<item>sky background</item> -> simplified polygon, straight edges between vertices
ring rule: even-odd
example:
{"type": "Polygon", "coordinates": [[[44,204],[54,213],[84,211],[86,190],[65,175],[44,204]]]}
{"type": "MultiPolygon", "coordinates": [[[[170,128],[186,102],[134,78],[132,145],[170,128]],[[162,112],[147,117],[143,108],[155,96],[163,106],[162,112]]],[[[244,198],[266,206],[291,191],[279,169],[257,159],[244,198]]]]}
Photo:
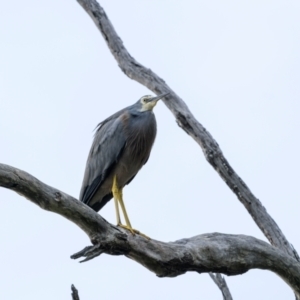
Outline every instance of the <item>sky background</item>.
{"type": "MultiPolygon", "coordinates": [[[[216,139],[229,162],[276,221],[290,242],[300,252],[299,226],[300,108],[300,1],[140,1],[136,0],[118,1],[105,1],[100,2],[131,55],[158,74],[187,104],[197,119],[216,139]]],[[[76,1],[28,1],[3,1],[0,13],[0,161],[26,171],[46,183],[78,198],[87,156],[93,139],[93,130],[98,123],[118,110],[135,102],[150,91],[126,77],[118,67],[96,26],[76,1]]],[[[0,188],[0,237],[1,241],[0,272],[0,299],[10,300],[29,299],[71,299],[70,288],[72,282],[78,289],[82,300],[113,299],[222,299],[221,293],[207,274],[190,273],[174,278],[158,278],[140,265],[124,257],[102,256],[81,265],[69,256],[90,244],[88,237],[77,226],[58,215],[44,211],[14,192],[0,188]]],[[[155,108],[158,126],[158,135],[149,161],[123,193],[132,225],[152,238],[167,242],[204,233],[217,232],[249,235],[266,240],[245,209],[205,159],[199,146],[177,126],[173,116],[161,101],[155,108]]],[[[292,291],[278,276],[268,271],[252,270],[241,276],[225,277],[234,299],[294,299],[292,291]]],[[[100,214],[111,223],[116,223],[113,202],[109,202],[100,214]]]]}

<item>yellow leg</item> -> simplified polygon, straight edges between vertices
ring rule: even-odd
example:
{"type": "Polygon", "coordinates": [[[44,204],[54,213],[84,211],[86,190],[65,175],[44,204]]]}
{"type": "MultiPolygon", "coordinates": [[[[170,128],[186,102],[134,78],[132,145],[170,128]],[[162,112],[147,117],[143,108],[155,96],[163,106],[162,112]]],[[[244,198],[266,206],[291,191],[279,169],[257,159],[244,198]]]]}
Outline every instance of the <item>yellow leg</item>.
{"type": "Polygon", "coordinates": [[[118,201],[121,196],[122,198],[122,191],[120,191],[117,185],[116,176],[114,176],[112,190],[113,195],[115,204],[116,216],[117,221],[117,225],[120,225],[121,223],[121,221],[119,209],[119,203],[118,201]]]}
{"type": "Polygon", "coordinates": [[[121,221],[120,217],[119,208],[118,200],[115,198],[114,197],[115,206],[116,214],[117,224],[121,224],[121,221]]]}
{"type": "Polygon", "coordinates": [[[148,239],[150,239],[150,238],[137,230],[133,229],[129,220],[129,218],[124,204],[123,197],[122,189],[119,189],[117,182],[116,176],[114,176],[113,180],[112,191],[115,203],[116,213],[117,221],[117,225],[123,228],[128,230],[134,235],[135,233],[143,236],[148,239]],[[126,225],[122,225],[119,210],[119,203],[120,205],[125,219],[126,225]]]}
{"type": "Polygon", "coordinates": [[[117,200],[119,200],[119,203],[121,207],[125,220],[127,226],[132,229],[132,227],[128,217],[126,209],[124,203],[122,195],[122,191],[121,193],[121,197],[117,200]]]}
{"type": "Polygon", "coordinates": [[[125,208],[123,200],[122,189],[119,189],[117,182],[116,176],[114,176],[113,181],[112,191],[115,202],[116,213],[117,217],[117,225],[129,230],[130,232],[134,234],[135,232],[132,228],[125,208]],[[123,225],[121,222],[119,210],[119,203],[120,205],[125,219],[126,225],[123,225]]]}

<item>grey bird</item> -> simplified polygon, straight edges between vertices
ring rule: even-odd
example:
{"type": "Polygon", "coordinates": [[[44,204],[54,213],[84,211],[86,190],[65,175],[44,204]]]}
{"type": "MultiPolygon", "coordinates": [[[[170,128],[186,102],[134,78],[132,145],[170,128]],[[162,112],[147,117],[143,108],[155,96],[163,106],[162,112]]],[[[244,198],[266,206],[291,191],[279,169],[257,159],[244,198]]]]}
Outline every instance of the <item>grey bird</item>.
{"type": "Polygon", "coordinates": [[[130,183],[142,167],[148,160],[156,135],[156,120],[152,110],[159,100],[170,93],[165,93],[155,97],[148,95],[141,97],[136,103],[117,112],[98,124],[91,149],[89,153],[79,199],[97,212],[110,200],[114,197],[117,221],[117,225],[129,230],[132,234],[140,232],[132,228],[125,207],[122,194],[122,190],[124,186],[130,183]],[[119,204],[122,210],[127,225],[122,225],[120,217],[119,204]]]}

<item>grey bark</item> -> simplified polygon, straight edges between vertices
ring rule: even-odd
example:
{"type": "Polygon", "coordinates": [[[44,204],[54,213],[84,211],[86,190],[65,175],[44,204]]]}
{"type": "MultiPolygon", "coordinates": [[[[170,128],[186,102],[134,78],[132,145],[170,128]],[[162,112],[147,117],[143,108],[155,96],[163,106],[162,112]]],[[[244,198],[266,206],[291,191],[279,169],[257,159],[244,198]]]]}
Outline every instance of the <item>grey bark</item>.
{"type": "Polygon", "coordinates": [[[107,45],[122,71],[130,78],[140,83],[148,88],[156,94],[170,92],[170,96],[163,99],[165,104],[175,116],[177,124],[199,144],[203,152],[206,159],[217,172],[237,197],[247,210],[257,225],[272,245],[273,245],[284,251],[299,261],[300,261],[298,253],[288,241],[278,225],[268,213],[263,205],[254,195],[245,183],[234,170],[224,156],[218,144],[211,135],[194,117],[183,100],[158,76],[151,70],[143,66],[132,57],[124,46],[122,41],[116,32],[112,24],[108,18],[104,10],[96,0],[77,0],[78,2],[90,16],[100,31],[107,44],[107,45]]]}
{"type": "Polygon", "coordinates": [[[214,274],[210,272],[209,274],[212,279],[221,291],[223,296],[223,300],[231,300],[233,299],[229,289],[226,283],[225,278],[221,276],[222,275],[218,273],[214,274]]]}
{"type": "Polygon", "coordinates": [[[296,259],[281,250],[253,237],[242,235],[229,235],[217,233],[204,234],[168,243],[147,239],[138,235],[133,235],[126,231],[110,224],[94,211],[74,198],[62,192],[43,183],[26,172],[0,163],[0,186],[13,190],[44,209],[57,213],[71,221],[81,228],[90,238],[94,246],[87,247],[73,256],[73,258],[84,257],[90,259],[104,253],[112,255],[123,255],[139,263],[160,277],[174,277],[192,271],[200,273],[215,272],[230,275],[242,274],[253,268],[270,270],[282,278],[292,288],[296,295],[300,298],[300,264],[296,259]]]}
{"type": "MultiPolygon", "coordinates": [[[[199,235],[188,239],[184,239],[171,243],[165,243],[153,240],[149,241],[139,236],[134,236],[108,223],[99,215],[72,197],[44,184],[25,172],[0,164],[0,185],[15,191],[24,196],[44,209],[60,214],[76,224],[88,234],[94,246],[88,247],[76,254],[72,258],[84,257],[88,260],[103,253],[114,255],[124,255],[138,262],[160,277],[181,275],[188,271],[223,273],[229,275],[241,274],[253,268],[267,269],[277,274],[285,280],[295,292],[296,296],[300,299],[300,260],[296,251],[287,240],[278,226],[263,206],[229,164],[217,143],[206,129],[196,120],[180,97],[159,77],[155,73],[141,65],[128,53],[102,8],[95,0],[77,0],[92,18],[99,29],[123,72],[130,78],[135,80],[144,85],[157,94],[167,92],[172,93],[164,101],[166,105],[174,115],[179,126],[187,133],[200,145],[207,160],[213,167],[246,208],[256,223],[271,243],[279,249],[273,247],[264,242],[249,236],[237,235],[227,235],[216,233],[199,235]]],[[[210,275],[225,296],[225,289],[222,284],[221,275],[210,275]]]]}
{"type": "Polygon", "coordinates": [[[218,144],[207,130],[196,120],[183,100],[157,75],[151,70],[145,67],[135,60],[129,53],[124,46],[122,41],[118,35],[103,9],[96,0],[77,0],[78,2],[91,17],[100,31],[107,44],[107,45],[122,71],[130,78],[140,83],[148,88],[156,94],[170,92],[170,95],[163,99],[164,103],[174,115],[179,126],[198,143],[202,149],[206,159],[217,172],[249,212],[253,219],[272,245],[277,247],[295,258],[299,261],[299,257],[296,251],[288,241],[277,224],[267,212],[265,208],[259,200],[254,195],[247,186],[230,165],[224,156],[218,144]]]}
{"type": "Polygon", "coordinates": [[[71,297],[72,295],[72,300],[80,300],[78,291],[74,285],[72,283],[71,288],[72,292],[71,297]]]}

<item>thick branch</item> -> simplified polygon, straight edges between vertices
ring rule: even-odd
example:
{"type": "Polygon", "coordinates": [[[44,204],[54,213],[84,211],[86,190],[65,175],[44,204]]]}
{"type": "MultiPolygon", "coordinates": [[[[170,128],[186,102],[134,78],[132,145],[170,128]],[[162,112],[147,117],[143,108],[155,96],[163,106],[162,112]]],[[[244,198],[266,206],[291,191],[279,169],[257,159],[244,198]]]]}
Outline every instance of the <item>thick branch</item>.
{"type": "Polygon", "coordinates": [[[93,210],[76,199],[62,192],[43,183],[36,178],[25,172],[7,165],[0,164],[0,186],[7,188],[16,192],[39,206],[43,209],[60,214],[77,225],[92,239],[95,232],[99,233],[108,234],[110,233],[108,224],[99,214],[95,214],[93,210]]]}
{"type": "Polygon", "coordinates": [[[77,0],[79,3],[91,17],[102,34],[112,54],[115,58],[123,72],[130,78],[142,84],[157,94],[159,93],[170,92],[171,94],[163,100],[166,105],[174,115],[179,126],[188,134],[200,145],[207,160],[218,173],[228,186],[235,194],[248,211],[258,226],[270,242],[273,245],[279,248],[295,258],[299,257],[295,252],[277,224],[267,212],[263,205],[253,194],[241,178],[237,174],[230,165],[224,156],[218,144],[211,135],[194,117],[184,102],[162,79],[149,69],[145,67],[135,60],[127,51],[102,7],[94,0],[77,0]]]}
{"type": "Polygon", "coordinates": [[[76,258],[85,256],[92,258],[103,253],[114,255],[124,255],[142,265],[160,277],[174,277],[189,271],[195,271],[200,273],[215,272],[230,275],[242,274],[253,268],[266,269],[276,273],[286,281],[294,291],[299,298],[300,294],[300,264],[293,258],[282,251],[260,240],[249,236],[239,235],[228,235],[217,233],[199,235],[191,238],[168,243],[146,239],[138,235],[133,235],[108,223],[97,213],[72,197],[58,190],[47,185],[25,172],[6,165],[0,164],[0,186],[11,189],[46,210],[60,214],[77,225],[87,233],[95,246],[88,247],[73,257],[76,258]]]}

